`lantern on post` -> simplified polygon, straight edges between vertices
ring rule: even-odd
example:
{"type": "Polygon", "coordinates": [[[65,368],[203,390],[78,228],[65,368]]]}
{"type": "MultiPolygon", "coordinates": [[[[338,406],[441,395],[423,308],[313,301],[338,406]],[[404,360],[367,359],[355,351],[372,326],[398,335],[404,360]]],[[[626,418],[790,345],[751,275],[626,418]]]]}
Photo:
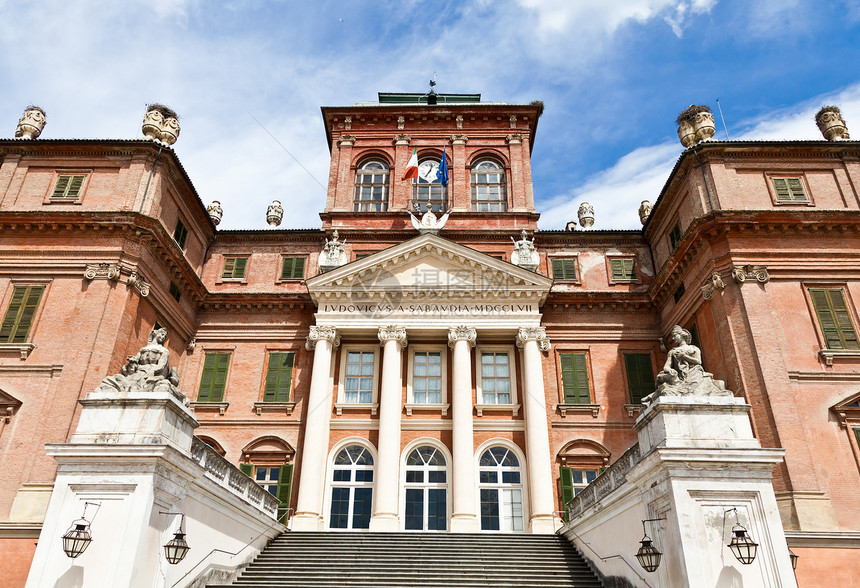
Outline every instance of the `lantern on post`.
{"type": "Polygon", "coordinates": [[[636,557],[641,566],[648,572],[654,572],[659,566],[661,562],[662,554],[654,545],[647,533],[645,526],[646,522],[665,520],[664,518],[658,518],[656,519],[648,519],[642,521],[643,529],[643,538],[640,542],[640,547],[636,554],[636,557]]]}
{"type": "Polygon", "coordinates": [[[78,557],[83,554],[93,540],[90,530],[91,522],[85,518],[87,508],[89,505],[100,507],[100,503],[84,502],[84,510],[81,518],[73,521],[68,531],[61,537],[63,549],[67,556],[73,559],[78,557]]]}
{"type": "Polygon", "coordinates": [[[166,512],[160,510],[160,514],[169,515],[177,515],[181,516],[180,522],[179,526],[172,539],[167,542],[164,546],[165,557],[169,564],[173,565],[177,564],[183,560],[190,548],[185,539],[185,534],[183,531],[183,527],[185,516],[183,513],[166,512]]]}

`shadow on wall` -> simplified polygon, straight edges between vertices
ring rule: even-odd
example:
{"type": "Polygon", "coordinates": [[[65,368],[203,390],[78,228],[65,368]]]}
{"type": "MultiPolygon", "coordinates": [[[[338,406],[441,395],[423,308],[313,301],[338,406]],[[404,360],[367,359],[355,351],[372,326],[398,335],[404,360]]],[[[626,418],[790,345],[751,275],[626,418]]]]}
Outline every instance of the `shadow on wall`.
{"type": "Polygon", "coordinates": [[[721,572],[716,583],[715,588],[743,588],[744,585],[743,578],[740,572],[734,568],[729,566],[724,566],[721,572]]]}
{"type": "Polygon", "coordinates": [[[75,565],[72,565],[57,581],[54,588],[81,588],[84,586],[83,579],[83,567],[75,565]]]}
{"type": "Polygon", "coordinates": [[[602,578],[603,587],[607,588],[635,588],[635,585],[625,578],[620,576],[610,576],[602,578]]]}

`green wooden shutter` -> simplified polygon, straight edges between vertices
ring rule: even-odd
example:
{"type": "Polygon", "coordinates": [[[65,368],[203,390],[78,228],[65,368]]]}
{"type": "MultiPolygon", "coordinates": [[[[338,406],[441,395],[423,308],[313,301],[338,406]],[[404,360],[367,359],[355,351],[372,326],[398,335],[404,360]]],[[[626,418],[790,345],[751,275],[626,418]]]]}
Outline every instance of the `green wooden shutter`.
{"type": "Polygon", "coordinates": [[[232,278],[236,262],[236,258],[228,257],[224,259],[224,267],[222,273],[222,278],[232,278]]]}
{"type": "Polygon", "coordinates": [[[571,468],[562,466],[560,468],[560,478],[561,494],[563,518],[566,523],[568,520],[567,506],[568,502],[574,498],[574,493],[572,472],[571,468]]]}
{"type": "Polygon", "coordinates": [[[238,466],[241,472],[250,477],[252,477],[253,471],[253,465],[249,463],[240,463],[239,466],[238,466]]]}
{"type": "Polygon", "coordinates": [[[808,200],[803,188],[800,178],[788,178],[787,181],[788,188],[790,192],[790,201],[803,202],[808,200]]]}
{"type": "Polygon", "coordinates": [[[290,390],[294,357],[294,353],[276,353],[272,352],[269,356],[264,396],[264,402],[289,402],[290,396],[290,390]]]}
{"type": "Polygon", "coordinates": [[[810,293],[825,340],[826,348],[831,349],[856,349],[860,348],[857,337],[844,297],[842,289],[809,289],[810,293]]]}
{"type": "Polygon", "coordinates": [[[282,518],[289,508],[292,482],[293,464],[286,464],[281,466],[277,492],[277,497],[279,501],[278,516],[278,520],[284,522],[282,518]]]}
{"type": "Polygon", "coordinates": [[[790,189],[789,191],[788,183],[786,178],[772,178],[772,182],[774,189],[776,193],[776,198],[778,202],[789,201],[791,198],[790,189]]]}
{"type": "Polygon", "coordinates": [[[9,306],[0,327],[0,342],[9,343],[22,343],[27,341],[34,317],[44,290],[44,286],[15,286],[13,291],[9,306]]]}
{"type": "Polygon", "coordinates": [[[65,197],[66,191],[72,176],[64,175],[60,175],[57,179],[56,185],[51,197],[54,198],[60,198],[65,197]]]}
{"type": "Polygon", "coordinates": [[[73,198],[76,199],[79,195],[80,190],[85,176],[81,175],[76,175],[71,177],[68,190],[65,196],[69,198],[73,198]]]}
{"type": "Polygon", "coordinates": [[[634,259],[610,259],[610,263],[612,278],[613,281],[617,281],[632,280],[634,277],[633,269],[634,263],[634,259]]]}
{"type": "Polygon", "coordinates": [[[551,260],[553,279],[574,280],[576,279],[576,259],[553,259],[551,260]]]}
{"type": "Polygon", "coordinates": [[[230,354],[226,353],[207,353],[205,356],[203,372],[200,388],[198,395],[198,401],[203,402],[222,402],[229,362],[230,354]]]}
{"type": "Polygon", "coordinates": [[[859,447],[860,445],[860,428],[853,428],[853,431],[858,444],[859,447]]]}
{"type": "Polygon", "coordinates": [[[582,353],[562,353],[560,355],[562,370],[562,381],[565,403],[574,404],[588,404],[590,401],[589,384],[586,362],[586,354],[582,353]]]}
{"type": "Polygon", "coordinates": [[[776,195],[777,202],[807,202],[808,198],[804,190],[802,182],[800,178],[772,178],[772,182],[776,195]]]}
{"type": "Polygon", "coordinates": [[[238,258],[234,258],[235,265],[232,276],[234,278],[244,278],[247,264],[248,258],[244,257],[240,257],[238,258]]]}
{"type": "Polygon", "coordinates": [[[655,390],[655,382],[650,354],[632,353],[624,353],[625,367],[630,395],[630,402],[634,404],[640,404],[642,398],[655,390]]]}
{"type": "Polygon", "coordinates": [[[826,292],[829,296],[841,340],[845,349],[860,349],[857,337],[844,296],[843,289],[831,289],[826,292]]]}
{"type": "Polygon", "coordinates": [[[284,257],[283,260],[281,279],[300,279],[304,278],[305,258],[303,257],[284,257]]]}

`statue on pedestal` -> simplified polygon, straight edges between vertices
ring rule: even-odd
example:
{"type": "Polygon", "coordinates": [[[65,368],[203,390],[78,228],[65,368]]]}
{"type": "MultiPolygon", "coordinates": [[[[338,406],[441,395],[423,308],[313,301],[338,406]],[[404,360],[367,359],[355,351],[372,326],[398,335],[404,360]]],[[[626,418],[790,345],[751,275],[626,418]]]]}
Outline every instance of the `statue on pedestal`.
{"type": "Polygon", "coordinates": [[[517,241],[510,237],[514,244],[514,250],[511,257],[511,263],[532,271],[536,270],[539,264],[539,257],[534,244],[534,237],[529,241],[527,232],[524,228],[521,233],[521,239],[517,241]]]}
{"type": "Polygon", "coordinates": [[[347,239],[342,242],[338,241],[339,235],[335,230],[332,235],[331,239],[326,238],[326,242],[323,250],[320,255],[319,262],[320,271],[324,273],[347,264],[348,258],[343,246],[347,239]]]}
{"type": "Polygon", "coordinates": [[[164,345],[167,335],[166,328],[152,329],[149,335],[147,344],[136,354],[127,358],[127,363],[118,374],[106,377],[95,391],[102,392],[112,392],[116,391],[124,393],[170,392],[185,399],[178,389],[178,375],[176,369],[169,366],[169,351],[164,345]]]}
{"type": "Polygon", "coordinates": [[[701,351],[698,347],[691,344],[691,333],[676,324],[671,333],[673,348],[668,352],[668,356],[662,371],[658,375],[656,380],[657,388],[653,393],[642,399],[642,403],[647,405],[660,396],[732,396],[731,392],[725,389],[723,382],[714,379],[712,374],[704,371],[702,363],[701,351]]]}

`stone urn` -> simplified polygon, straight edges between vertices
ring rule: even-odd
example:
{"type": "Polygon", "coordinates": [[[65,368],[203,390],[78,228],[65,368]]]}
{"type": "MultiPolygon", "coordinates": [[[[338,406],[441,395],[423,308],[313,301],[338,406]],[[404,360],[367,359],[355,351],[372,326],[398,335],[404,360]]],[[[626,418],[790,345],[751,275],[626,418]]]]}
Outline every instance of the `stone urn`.
{"type": "Polygon", "coordinates": [[[677,132],[681,143],[686,149],[696,144],[696,133],[692,123],[686,120],[682,120],[678,122],[678,128],[677,132]]]}
{"type": "Polygon", "coordinates": [[[161,104],[149,104],[144,117],[141,129],[144,136],[151,140],[160,141],[169,146],[175,143],[178,138],[181,129],[178,120],[178,116],[175,111],[161,104]]]}
{"type": "Polygon", "coordinates": [[[594,223],[594,208],[589,202],[582,202],[578,209],[578,214],[579,224],[585,229],[592,227],[594,223]]]}
{"type": "Polygon", "coordinates": [[[692,105],[686,109],[677,117],[676,122],[678,126],[678,135],[682,145],[686,148],[690,147],[701,141],[709,140],[715,135],[715,126],[713,116],[708,106],[702,105],[692,105]]]}
{"type": "Polygon", "coordinates": [[[212,222],[215,226],[219,225],[222,219],[223,211],[220,205],[220,201],[213,201],[206,209],[212,222]]]}
{"type": "Polygon", "coordinates": [[[34,106],[28,106],[24,112],[18,123],[15,134],[16,138],[31,140],[38,138],[42,131],[46,123],[46,117],[45,113],[40,107],[34,106]]]}
{"type": "Polygon", "coordinates": [[[638,211],[640,222],[644,225],[651,213],[653,207],[649,200],[643,200],[640,206],[638,211]]]}
{"type": "Polygon", "coordinates": [[[279,200],[274,200],[268,207],[266,218],[268,224],[273,227],[276,227],[280,225],[283,217],[283,209],[279,200]]]}
{"type": "Polygon", "coordinates": [[[824,106],[815,116],[816,123],[826,140],[830,141],[849,140],[850,138],[844,119],[842,117],[840,109],[836,106],[824,106]]]}
{"type": "Polygon", "coordinates": [[[715,134],[715,124],[713,114],[709,111],[704,111],[704,110],[697,113],[693,125],[695,129],[696,137],[696,141],[704,141],[711,140],[715,134]]]}

